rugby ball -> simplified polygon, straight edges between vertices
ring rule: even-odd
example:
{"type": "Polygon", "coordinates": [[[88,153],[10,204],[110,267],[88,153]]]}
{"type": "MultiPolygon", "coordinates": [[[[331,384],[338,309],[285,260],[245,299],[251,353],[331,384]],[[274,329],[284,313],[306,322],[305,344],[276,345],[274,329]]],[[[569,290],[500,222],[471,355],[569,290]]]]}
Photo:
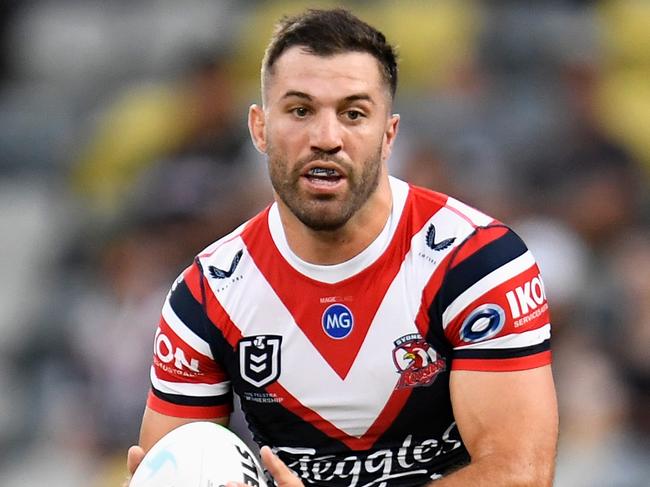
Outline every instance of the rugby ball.
{"type": "Polygon", "coordinates": [[[210,422],[193,422],[174,429],[158,441],[147,453],[132,478],[129,487],[220,487],[231,481],[242,482],[255,487],[267,487],[262,469],[256,457],[242,440],[227,428],[210,422]]]}

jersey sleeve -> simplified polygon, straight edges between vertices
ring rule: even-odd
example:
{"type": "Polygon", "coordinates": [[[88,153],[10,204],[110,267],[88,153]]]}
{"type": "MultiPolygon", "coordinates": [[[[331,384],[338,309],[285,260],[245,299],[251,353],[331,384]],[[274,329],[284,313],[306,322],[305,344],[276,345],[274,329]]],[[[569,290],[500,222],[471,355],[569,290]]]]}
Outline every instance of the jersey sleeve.
{"type": "Polygon", "coordinates": [[[450,346],[452,357],[452,370],[505,371],[526,370],[551,363],[550,341],[551,327],[547,299],[541,275],[535,259],[522,240],[510,229],[502,225],[480,227],[459,247],[451,262],[444,279],[439,306],[440,315],[438,321],[442,326],[444,335],[450,346]]]}
{"type": "Polygon", "coordinates": [[[209,333],[213,326],[202,305],[201,290],[202,274],[196,263],[184,271],[174,284],[164,303],[161,316],[154,340],[153,362],[150,373],[151,387],[147,402],[149,408],[166,415],[180,417],[206,419],[227,416],[232,410],[232,394],[228,375],[213,355],[209,342],[209,333]]]}

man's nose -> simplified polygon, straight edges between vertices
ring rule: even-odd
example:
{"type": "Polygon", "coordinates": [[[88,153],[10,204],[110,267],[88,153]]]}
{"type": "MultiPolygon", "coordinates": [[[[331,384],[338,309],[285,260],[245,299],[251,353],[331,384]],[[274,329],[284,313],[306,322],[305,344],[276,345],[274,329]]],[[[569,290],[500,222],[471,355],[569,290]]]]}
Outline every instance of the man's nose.
{"type": "Polygon", "coordinates": [[[311,132],[311,149],[314,151],[320,151],[332,154],[339,152],[342,148],[342,129],[336,113],[320,112],[314,121],[311,132]]]}

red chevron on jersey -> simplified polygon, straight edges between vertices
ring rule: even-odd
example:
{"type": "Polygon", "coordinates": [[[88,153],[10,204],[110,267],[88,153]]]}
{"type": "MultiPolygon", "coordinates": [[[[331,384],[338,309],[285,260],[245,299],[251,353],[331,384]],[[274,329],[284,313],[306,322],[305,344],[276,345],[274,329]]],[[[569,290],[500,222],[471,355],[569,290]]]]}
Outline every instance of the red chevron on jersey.
{"type": "MultiPolygon", "coordinates": [[[[296,323],[331,367],[343,379],[347,376],[379,307],[402,265],[405,255],[410,249],[410,242],[394,238],[384,253],[371,265],[355,276],[332,284],[318,282],[298,272],[287,262],[274,245],[267,225],[249,225],[241,236],[256,264],[273,289],[277,292],[296,323]],[[354,318],[354,327],[347,338],[333,346],[333,338],[323,331],[322,315],[333,303],[341,303],[351,311],[354,318]],[[310,302],[312,306],[304,307],[305,301],[310,302]],[[301,289],[299,293],[293,291],[297,288],[301,289]]],[[[399,235],[406,231],[407,225],[420,229],[431,216],[441,208],[443,202],[439,202],[436,206],[428,207],[429,213],[414,215],[410,222],[403,218],[395,232],[399,235]]]]}

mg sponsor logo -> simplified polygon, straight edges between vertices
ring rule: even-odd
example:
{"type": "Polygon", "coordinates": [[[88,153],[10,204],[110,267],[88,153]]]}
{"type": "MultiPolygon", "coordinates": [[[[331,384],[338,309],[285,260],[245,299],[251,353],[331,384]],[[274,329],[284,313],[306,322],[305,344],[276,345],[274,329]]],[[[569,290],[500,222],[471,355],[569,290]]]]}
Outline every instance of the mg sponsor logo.
{"type": "Polygon", "coordinates": [[[336,339],[342,339],[347,337],[350,333],[354,325],[354,318],[350,309],[346,306],[340,303],[336,303],[329,306],[324,312],[322,316],[322,326],[325,333],[330,337],[336,339]]]}
{"type": "Polygon", "coordinates": [[[154,352],[156,357],[164,364],[169,364],[173,362],[175,369],[184,370],[185,368],[197,373],[199,372],[199,361],[195,357],[188,360],[183,350],[179,347],[174,347],[171,340],[165,334],[158,330],[155,336],[154,345],[154,352]]]}
{"type": "Polygon", "coordinates": [[[546,302],[546,295],[541,275],[538,275],[521,286],[516,287],[515,289],[506,293],[507,298],[513,319],[516,319],[533,311],[546,302]]]}

